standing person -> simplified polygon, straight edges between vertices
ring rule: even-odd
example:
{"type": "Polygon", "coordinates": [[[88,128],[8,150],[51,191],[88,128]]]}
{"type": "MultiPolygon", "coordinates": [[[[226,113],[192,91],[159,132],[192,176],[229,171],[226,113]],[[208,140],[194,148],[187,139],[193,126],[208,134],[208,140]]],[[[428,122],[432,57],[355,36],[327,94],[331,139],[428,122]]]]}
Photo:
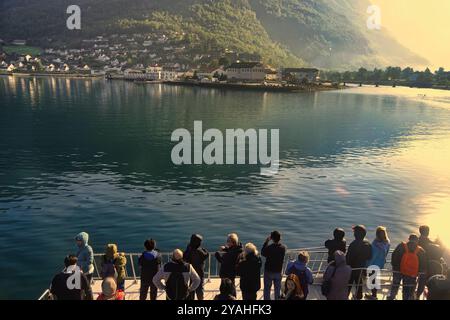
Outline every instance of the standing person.
{"type": "Polygon", "coordinates": [[[287,276],[285,283],[284,290],[283,294],[281,298],[284,300],[306,300],[306,298],[302,289],[299,278],[295,274],[291,274],[287,276]]]}
{"type": "Polygon", "coordinates": [[[236,291],[235,287],[233,283],[230,279],[225,278],[224,280],[223,278],[220,287],[220,294],[215,296],[213,300],[228,301],[233,301],[237,298],[233,295],[236,291]]]}
{"type": "Polygon", "coordinates": [[[200,278],[194,268],[189,264],[183,261],[183,252],[179,249],[174,249],[172,256],[172,260],[165,264],[153,278],[153,282],[157,287],[158,289],[166,291],[166,300],[187,300],[190,293],[196,290],[200,283],[200,278]],[[161,281],[164,280],[164,285],[161,281]]]}
{"type": "Polygon", "coordinates": [[[85,275],[77,265],[78,258],[74,255],[70,255],[65,257],[64,262],[65,267],[64,270],[55,276],[52,281],[50,291],[53,296],[56,300],[86,300],[90,298],[86,296],[88,294],[90,287],[87,277],[85,275]],[[75,285],[69,286],[68,282],[75,285]],[[79,276],[79,281],[75,278],[79,276]],[[75,286],[78,282],[79,287],[75,286]],[[73,281],[68,278],[72,277],[73,281]]]}
{"type": "Polygon", "coordinates": [[[420,235],[418,244],[425,252],[425,259],[426,259],[424,272],[419,274],[417,291],[416,294],[418,300],[423,293],[428,279],[434,275],[439,274],[439,270],[443,267],[442,262],[443,251],[440,245],[434,241],[429,238],[430,232],[429,226],[424,225],[419,228],[420,235]]]}
{"type": "Polygon", "coordinates": [[[126,273],[125,271],[127,260],[124,253],[119,253],[118,249],[116,244],[108,244],[105,249],[105,253],[102,257],[101,262],[101,274],[102,279],[109,277],[114,277],[117,282],[117,290],[124,290],[126,273]]]}
{"type": "Polygon", "coordinates": [[[125,300],[125,295],[123,291],[121,290],[117,290],[117,285],[116,280],[112,277],[106,277],[102,282],[102,292],[97,298],[97,300],[125,300]]]}
{"type": "Polygon", "coordinates": [[[280,299],[283,265],[287,248],[284,244],[281,243],[281,234],[277,231],[273,231],[264,243],[261,252],[261,256],[265,257],[264,278],[264,300],[270,300],[270,298],[272,283],[274,284],[274,297],[276,301],[280,299]],[[270,240],[273,242],[269,245],[270,240]]]}
{"type": "Polygon", "coordinates": [[[345,253],[339,250],[334,252],[334,258],[327,268],[324,274],[323,278],[322,293],[326,296],[327,300],[348,300],[348,284],[350,280],[352,272],[351,267],[347,265],[346,260],[345,253]],[[326,290],[325,288],[324,284],[326,284],[326,290]]]}
{"type": "Polygon", "coordinates": [[[391,292],[387,300],[395,300],[401,281],[403,284],[403,300],[415,300],[415,291],[417,283],[417,278],[420,272],[424,271],[426,262],[425,251],[418,245],[419,239],[417,235],[411,234],[407,243],[403,242],[397,246],[392,255],[391,261],[393,270],[393,276],[391,292]]]}
{"type": "Polygon", "coordinates": [[[200,278],[200,284],[196,290],[190,293],[189,299],[194,300],[196,294],[198,300],[204,300],[204,274],[205,262],[209,255],[208,250],[202,247],[203,236],[197,234],[193,234],[187,247],[184,253],[184,259],[186,262],[191,264],[199,276],[200,278]]]}
{"type": "Polygon", "coordinates": [[[256,246],[252,243],[247,243],[243,252],[237,265],[237,273],[240,277],[240,286],[243,300],[257,300],[257,293],[261,287],[261,272],[262,262],[257,250],[256,246]]]}
{"type": "MultiPolygon", "coordinates": [[[[380,268],[380,270],[384,269],[386,261],[386,259],[390,249],[390,241],[387,232],[387,228],[381,226],[376,229],[376,237],[372,244],[372,257],[367,266],[372,266],[372,265],[376,266],[380,268]]],[[[371,293],[371,295],[366,294],[366,299],[375,300],[377,299],[377,288],[373,288],[371,293]]]]}
{"type": "MultiPolygon", "coordinates": [[[[221,279],[229,278],[235,286],[236,270],[236,266],[238,259],[242,252],[242,246],[239,242],[238,236],[236,233],[228,234],[226,246],[222,246],[215,254],[217,261],[221,264],[219,274],[221,279]]],[[[236,293],[233,294],[236,296],[236,293]]]]}
{"type": "Polygon", "coordinates": [[[349,295],[351,291],[354,283],[356,286],[356,293],[353,298],[360,301],[363,297],[363,285],[366,274],[366,269],[368,262],[372,257],[372,247],[369,241],[365,239],[366,234],[367,234],[365,226],[361,225],[353,226],[355,240],[349,245],[347,255],[347,263],[353,270],[349,283],[348,292],[349,295]]]}
{"type": "Polygon", "coordinates": [[[86,277],[89,285],[87,289],[86,296],[88,300],[93,300],[92,287],[91,289],[93,275],[94,271],[94,264],[93,266],[94,259],[94,255],[92,247],[88,243],[89,239],[89,235],[85,232],[80,232],[75,238],[76,244],[78,249],[77,253],[77,257],[78,261],[77,264],[80,268],[86,277]]]}
{"type": "Polygon", "coordinates": [[[309,253],[306,251],[300,251],[297,260],[289,262],[286,269],[286,275],[294,274],[298,277],[301,289],[303,293],[303,299],[301,300],[306,300],[309,292],[309,285],[313,285],[313,277],[311,269],[307,265],[309,261],[309,253]]]}
{"type": "Polygon", "coordinates": [[[153,278],[159,270],[161,265],[161,256],[159,252],[156,248],[156,240],[150,239],[144,242],[145,251],[141,255],[138,260],[138,263],[141,269],[141,279],[140,296],[140,300],[146,300],[149,289],[150,287],[150,300],[157,300],[157,287],[153,283],[153,278]]]}
{"type": "Polygon", "coordinates": [[[346,248],[345,231],[341,228],[336,228],[333,233],[333,239],[330,239],[325,242],[325,246],[328,250],[328,262],[329,264],[333,260],[335,256],[334,253],[339,250],[340,251],[344,253],[346,253],[346,248]]]}

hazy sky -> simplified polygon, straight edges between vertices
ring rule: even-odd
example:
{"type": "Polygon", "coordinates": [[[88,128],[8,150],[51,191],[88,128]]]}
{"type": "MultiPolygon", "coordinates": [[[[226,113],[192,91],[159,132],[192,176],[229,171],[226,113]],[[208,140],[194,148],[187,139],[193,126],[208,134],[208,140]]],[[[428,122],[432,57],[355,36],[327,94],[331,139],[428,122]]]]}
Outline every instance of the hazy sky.
{"type": "Polygon", "coordinates": [[[450,71],[450,0],[371,0],[373,4],[380,5],[382,16],[382,25],[389,29],[392,35],[401,43],[410,49],[428,59],[434,68],[442,66],[450,71]]]}

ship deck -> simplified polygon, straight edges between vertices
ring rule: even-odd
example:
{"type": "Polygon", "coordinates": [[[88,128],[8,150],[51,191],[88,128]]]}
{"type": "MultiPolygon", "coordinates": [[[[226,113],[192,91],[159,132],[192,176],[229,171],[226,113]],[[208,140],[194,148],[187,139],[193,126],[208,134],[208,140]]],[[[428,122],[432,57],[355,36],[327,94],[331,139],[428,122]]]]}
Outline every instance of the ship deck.
{"type": "MultiPolygon", "coordinates": [[[[327,299],[321,293],[321,286],[324,271],[328,265],[327,260],[328,255],[326,250],[322,248],[308,248],[306,249],[295,249],[289,250],[286,254],[283,270],[284,270],[288,262],[296,259],[297,255],[300,250],[305,250],[309,252],[310,258],[308,265],[313,272],[314,284],[309,287],[309,291],[308,300],[323,300],[327,299]]],[[[141,253],[124,253],[127,258],[125,289],[125,294],[126,300],[139,300],[140,282],[139,268],[137,261],[141,253]]],[[[219,273],[220,265],[215,259],[213,255],[210,255],[206,262],[205,270],[204,289],[205,293],[204,296],[205,300],[211,300],[219,293],[220,283],[219,273]]],[[[378,300],[385,300],[389,293],[392,282],[392,274],[390,261],[388,260],[384,269],[380,273],[380,278],[381,288],[378,292],[378,300]]],[[[101,291],[101,280],[99,272],[100,260],[101,254],[95,254],[94,265],[95,269],[92,288],[95,300],[101,291]]],[[[263,281],[261,277],[261,290],[257,291],[257,300],[263,300],[263,281]]],[[[243,299],[239,287],[239,277],[236,281],[237,299],[243,299]]],[[[170,253],[161,253],[163,263],[169,262],[170,257],[170,253]]],[[[157,300],[166,300],[165,294],[162,290],[158,292],[157,300]]],[[[41,296],[39,300],[48,299],[49,295],[48,288],[41,296]]],[[[363,293],[368,293],[370,292],[364,283],[363,293]]],[[[401,299],[401,287],[398,294],[401,299]]],[[[272,298],[274,293],[272,287],[272,298]]],[[[283,285],[285,278],[283,277],[283,285]]]]}

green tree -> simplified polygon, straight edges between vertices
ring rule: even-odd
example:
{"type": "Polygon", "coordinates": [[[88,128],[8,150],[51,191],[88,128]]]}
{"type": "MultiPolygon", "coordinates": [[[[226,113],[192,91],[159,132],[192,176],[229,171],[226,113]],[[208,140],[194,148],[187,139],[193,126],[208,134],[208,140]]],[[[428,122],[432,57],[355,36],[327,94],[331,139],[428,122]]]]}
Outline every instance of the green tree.
{"type": "Polygon", "coordinates": [[[368,74],[368,70],[362,67],[358,70],[358,71],[356,75],[356,80],[362,82],[367,80],[368,74]]]}
{"type": "Polygon", "coordinates": [[[410,78],[414,73],[414,69],[410,67],[406,67],[408,68],[403,69],[401,73],[401,79],[408,80],[410,80],[410,78]]]}

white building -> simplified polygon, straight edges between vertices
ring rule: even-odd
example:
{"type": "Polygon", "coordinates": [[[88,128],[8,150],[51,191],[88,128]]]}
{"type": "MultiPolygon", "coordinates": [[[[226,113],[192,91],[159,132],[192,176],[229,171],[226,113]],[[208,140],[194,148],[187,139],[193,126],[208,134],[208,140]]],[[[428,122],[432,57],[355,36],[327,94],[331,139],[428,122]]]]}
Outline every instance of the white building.
{"type": "Polygon", "coordinates": [[[159,66],[155,65],[156,66],[151,66],[147,67],[146,72],[148,74],[149,80],[161,80],[162,78],[162,76],[163,68],[159,66]]]}
{"type": "Polygon", "coordinates": [[[256,62],[235,62],[225,69],[225,73],[228,80],[243,81],[258,81],[256,82],[264,81],[266,77],[266,69],[262,63],[256,62]]]}
{"type": "Polygon", "coordinates": [[[178,72],[172,69],[163,69],[161,76],[163,81],[174,81],[178,79],[178,72]]]}

